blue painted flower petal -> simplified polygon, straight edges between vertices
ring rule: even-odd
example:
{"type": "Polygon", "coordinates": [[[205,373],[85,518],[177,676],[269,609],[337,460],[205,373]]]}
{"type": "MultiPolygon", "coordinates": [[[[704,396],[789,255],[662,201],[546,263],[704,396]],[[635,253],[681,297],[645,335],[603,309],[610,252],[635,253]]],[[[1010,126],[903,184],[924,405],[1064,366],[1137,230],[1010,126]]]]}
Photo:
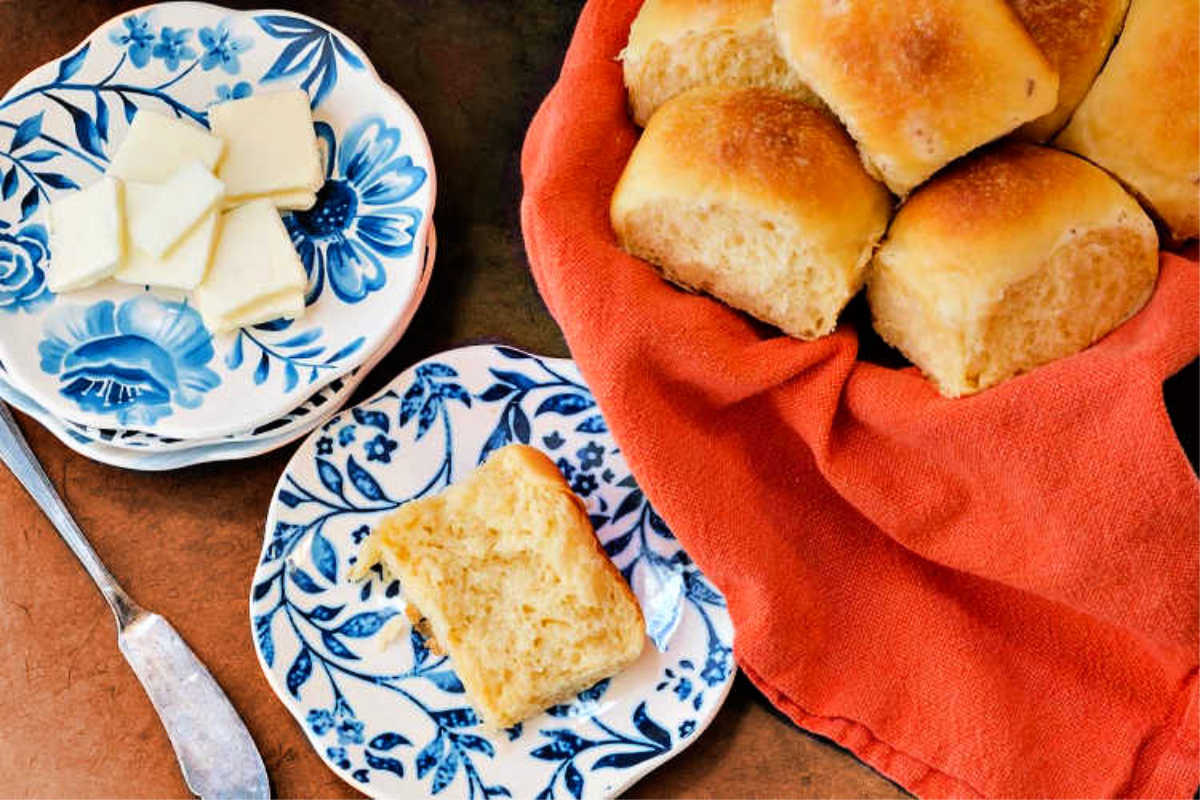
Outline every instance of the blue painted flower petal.
{"type": "Polygon", "coordinates": [[[421,218],[421,211],[413,208],[393,208],[379,214],[362,216],[357,219],[355,229],[360,239],[380,254],[391,257],[399,257],[412,253],[415,232],[421,218]]]}
{"type": "Polygon", "coordinates": [[[368,185],[373,179],[377,169],[392,158],[399,146],[400,138],[400,131],[387,125],[381,116],[375,115],[363,119],[350,128],[343,139],[338,165],[340,173],[355,185],[368,185]]]}
{"type": "Polygon", "coordinates": [[[386,205],[402,201],[418,190],[424,183],[427,177],[426,169],[413,164],[410,156],[404,156],[394,159],[370,172],[369,180],[361,181],[360,192],[363,202],[372,205],[386,205]]]}

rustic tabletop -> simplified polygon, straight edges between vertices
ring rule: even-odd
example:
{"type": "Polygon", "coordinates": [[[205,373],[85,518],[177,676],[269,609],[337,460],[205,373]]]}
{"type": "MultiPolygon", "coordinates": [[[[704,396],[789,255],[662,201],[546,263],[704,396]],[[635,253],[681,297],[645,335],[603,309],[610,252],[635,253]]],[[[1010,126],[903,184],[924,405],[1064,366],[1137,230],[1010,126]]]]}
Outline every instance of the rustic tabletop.
{"type": "MultiPolygon", "coordinates": [[[[578,0],[312,0],[279,4],[322,18],[360,43],[381,74],[416,109],[432,143],[440,181],[436,221],[440,247],[430,289],[409,333],[359,389],[359,399],[375,391],[408,364],[445,348],[494,338],[550,355],[568,354],[560,333],[539,298],[528,271],[518,222],[519,150],[528,122],[556,75],[582,1],[578,0]]],[[[114,573],[144,605],[167,615],[210,668],[246,721],[265,758],[274,792],[281,796],[358,796],[323,764],[269,688],[256,662],[247,621],[246,596],[259,548],[268,499],[295,445],[256,459],[155,474],[127,472],[90,462],[69,450],[24,416],[21,424],[55,484],[114,573]]],[[[9,474],[0,469],[0,741],[0,796],[187,796],[169,744],[137,680],[119,655],[109,612],[59,538],[9,474]]],[[[632,796],[899,797],[905,793],[844,751],[789,724],[741,677],[714,724],[691,748],[633,787],[632,796]]],[[[1,0],[0,91],[33,68],[67,51],[106,19],[140,3],[63,0],[1,0]]],[[[1194,366],[1173,391],[1184,396],[1182,408],[1195,408],[1194,366]]],[[[1182,435],[1194,459],[1195,423],[1182,435]]]]}

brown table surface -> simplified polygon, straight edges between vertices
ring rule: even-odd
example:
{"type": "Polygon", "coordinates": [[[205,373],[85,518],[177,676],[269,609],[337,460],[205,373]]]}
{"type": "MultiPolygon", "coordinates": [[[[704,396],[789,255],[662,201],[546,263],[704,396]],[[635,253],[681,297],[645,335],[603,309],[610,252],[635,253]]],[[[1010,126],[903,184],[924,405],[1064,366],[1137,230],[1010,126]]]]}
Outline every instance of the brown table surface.
{"type": "MultiPolygon", "coordinates": [[[[407,336],[358,391],[363,398],[415,360],[454,346],[492,337],[550,355],[567,355],[561,335],[539,299],[527,269],[518,223],[519,150],[527,122],[555,78],[581,0],[367,0],[324,2],[280,4],[321,17],[354,38],[421,117],[434,149],[440,186],[436,221],[441,246],[428,295],[407,336]]],[[[111,570],[140,602],[171,620],[228,692],[262,751],[277,796],[357,796],[320,761],[260,673],[251,644],[246,602],[272,488],[295,446],[256,459],[158,474],[127,472],[90,462],[68,450],[37,425],[22,417],[23,428],[53,480],[111,570]]],[[[7,471],[0,474],[0,796],[187,796],[168,742],[144,694],[118,652],[111,616],[66,548],[7,471]]],[[[690,749],[633,787],[632,796],[900,797],[904,792],[830,743],[802,732],[779,715],[744,678],[739,678],[714,724],[690,749]]],[[[0,89],[70,48],[106,19],[141,3],[58,0],[0,0],[0,89]]],[[[1195,367],[1182,380],[1193,417],[1195,367]]],[[[1194,454],[1195,424],[1180,433],[1194,454]]]]}
{"type": "MultiPolygon", "coordinates": [[[[370,376],[357,397],[373,392],[405,366],[434,352],[484,338],[496,338],[549,355],[567,355],[563,339],[536,292],[527,268],[518,222],[520,144],[529,120],[557,72],[581,2],[489,0],[275,3],[322,18],[360,43],[386,82],[397,88],[419,114],[432,144],[440,180],[436,226],[441,246],[427,297],[406,338],[370,376]]],[[[247,618],[248,586],[259,550],[268,500],[294,445],[257,459],[159,474],[135,473],[93,463],[75,454],[26,417],[20,420],[35,451],[111,571],[141,603],[170,619],[227,691],[261,749],[275,794],[286,796],[358,796],[322,763],[266,682],[255,659],[247,618]]],[[[0,796],[187,796],[168,743],[147,699],[117,650],[112,617],[64,545],[8,472],[0,474],[0,796]]],[[[634,787],[636,796],[901,796],[899,789],[831,744],[803,733],[777,714],[742,677],[715,722],[693,747],[634,787]]],[[[40,64],[66,52],[105,20],[139,2],[76,2],[72,0],[0,1],[0,91],[40,64]]]]}

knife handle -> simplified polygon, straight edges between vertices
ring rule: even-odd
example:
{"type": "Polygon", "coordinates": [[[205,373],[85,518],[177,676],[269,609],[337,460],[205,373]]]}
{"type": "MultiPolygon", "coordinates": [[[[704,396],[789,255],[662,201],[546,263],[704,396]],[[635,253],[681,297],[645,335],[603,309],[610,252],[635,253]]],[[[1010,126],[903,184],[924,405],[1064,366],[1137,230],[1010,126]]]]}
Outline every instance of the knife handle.
{"type": "Polygon", "coordinates": [[[0,458],[34,499],[93,580],[114,613],[119,627],[123,628],[142,611],[123,589],[105,566],[74,520],[31,450],[6,404],[0,401],[0,458]]]}

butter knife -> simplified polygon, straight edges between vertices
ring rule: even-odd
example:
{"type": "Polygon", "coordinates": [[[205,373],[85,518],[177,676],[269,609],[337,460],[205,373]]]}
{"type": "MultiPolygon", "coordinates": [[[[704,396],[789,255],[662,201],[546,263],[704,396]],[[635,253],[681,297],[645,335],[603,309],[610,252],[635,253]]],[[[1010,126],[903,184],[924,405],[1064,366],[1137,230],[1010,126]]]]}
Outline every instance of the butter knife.
{"type": "Polygon", "coordinates": [[[74,521],[25,440],[7,406],[0,401],[0,458],[35,500],[99,588],[117,620],[119,648],[137,676],[163,723],[189,789],[202,798],[269,798],[269,786],[264,764],[246,727],[213,677],[165,618],[139,607],[111,575],[74,521]]]}

